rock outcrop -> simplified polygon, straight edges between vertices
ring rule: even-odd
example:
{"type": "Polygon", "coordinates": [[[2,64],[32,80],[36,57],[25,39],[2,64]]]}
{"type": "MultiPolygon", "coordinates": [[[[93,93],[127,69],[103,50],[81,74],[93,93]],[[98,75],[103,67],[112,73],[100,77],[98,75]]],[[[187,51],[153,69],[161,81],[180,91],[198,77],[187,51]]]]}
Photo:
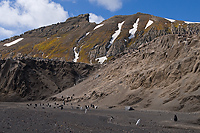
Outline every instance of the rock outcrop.
{"type": "Polygon", "coordinates": [[[20,101],[35,100],[44,99],[52,95],[60,92],[64,90],[77,84],[86,78],[95,68],[92,66],[82,63],[74,63],[62,61],[50,60],[44,60],[42,59],[38,60],[27,58],[29,59],[13,60],[15,59],[0,60],[0,101],[20,101]]]}

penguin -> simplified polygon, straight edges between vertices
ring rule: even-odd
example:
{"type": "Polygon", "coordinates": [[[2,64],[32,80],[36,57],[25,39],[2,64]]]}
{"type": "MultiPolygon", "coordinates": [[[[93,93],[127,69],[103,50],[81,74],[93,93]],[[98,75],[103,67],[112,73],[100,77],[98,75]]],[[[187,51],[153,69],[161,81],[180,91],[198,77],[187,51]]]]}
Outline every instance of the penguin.
{"type": "Polygon", "coordinates": [[[176,115],[174,115],[174,120],[175,122],[179,120],[178,119],[176,115]]]}

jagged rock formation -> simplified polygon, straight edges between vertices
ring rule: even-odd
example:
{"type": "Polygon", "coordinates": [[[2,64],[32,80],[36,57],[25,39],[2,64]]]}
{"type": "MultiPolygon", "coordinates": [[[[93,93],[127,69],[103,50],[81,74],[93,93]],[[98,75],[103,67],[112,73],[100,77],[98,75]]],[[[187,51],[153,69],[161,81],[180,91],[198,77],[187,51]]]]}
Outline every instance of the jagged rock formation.
{"type": "Polygon", "coordinates": [[[94,23],[89,23],[89,14],[81,15],[71,18],[67,19],[65,22],[56,24],[26,32],[18,37],[14,37],[6,40],[3,40],[0,44],[0,52],[2,56],[1,58],[14,57],[21,53],[23,56],[34,57],[47,58],[52,59],[57,58],[68,61],[73,61],[75,58],[75,52],[78,53],[78,62],[93,63],[97,62],[97,58],[106,56],[108,61],[114,56],[125,50],[129,48],[136,48],[143,43],[150,42],[155,38],[161,36],[169,34],[182,34],[180,35],[189,34],[187,35],[199,34],[200,24],[194,23],[189,23],[182,21],[173,21],[168,19],[162,18],[147,14],[137,13],[138,14],[123,16],[115,16],[108,19],[104,21],[98,25],[94,23]],[[11,42],[19,38],[25,38],[16,44],[9,47],[4,47],[5,43],[11,42]],[[131,30],[135,30],[134,35],[131,32],[131,30]],[[134,27],[137,21],[138,20],[137,27],[134,27]],[[115,36],[115,32],[119,32],[119,34],[115,36]],[[153,23],[149,23],[150,20],[153,23]],[[76,50],[74,51],[75,46],[76,50]],[[117,30],[122,29],[119,31],[117,30]]]}
{"type": "Polygon", "coordinates": [[[4,60],[0,60],[0,101],[20,101],[35,100],[44,99],[52,95],[60,92],[70,87],[71,87],[80,82],[90,74],[94,70],[94,66],[92,66],[82,63],[72,63],[63,61],[49,60],[36,60],[28,58],[28,59],[15,60],[11,59],[4,60]]]}
{"type": "Polygon", "coordinates": [[[136,50],[128,50],[118,56],[105,66],[102,70],[97,72],[94,76],[88,79],[80,84],[62,92],[62,93],[55,96],[59,98],[61,95],[70,94],[75,94],[74,101],[79,103],[83,102],[95,104],[106,107],[132,106],[135,108],[159,109],[178,111],[199,111],[200,107],[200,89],[199,85],[200,71],[200,36],[194,35],[165,35],[154,39],[148,43],[144,43],[136,50]]]}

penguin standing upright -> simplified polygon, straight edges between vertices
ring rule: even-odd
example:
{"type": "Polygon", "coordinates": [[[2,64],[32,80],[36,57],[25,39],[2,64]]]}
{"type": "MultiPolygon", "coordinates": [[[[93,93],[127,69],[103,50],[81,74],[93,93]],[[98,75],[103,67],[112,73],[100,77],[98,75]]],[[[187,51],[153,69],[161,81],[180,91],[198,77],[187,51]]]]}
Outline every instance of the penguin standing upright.
{"type": "Polygon", "coordinates": [[[178,119],[176,115],[174,115],[174,121],[178,121],[178,119]]]}

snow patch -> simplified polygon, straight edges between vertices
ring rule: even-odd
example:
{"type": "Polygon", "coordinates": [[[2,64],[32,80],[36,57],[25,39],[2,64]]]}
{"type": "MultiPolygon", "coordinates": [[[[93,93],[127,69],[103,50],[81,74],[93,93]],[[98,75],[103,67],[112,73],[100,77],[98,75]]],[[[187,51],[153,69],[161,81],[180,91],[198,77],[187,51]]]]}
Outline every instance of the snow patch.
{"type": "Polygon", "coordinates": [[[78,41],[78,43],[84,38],[91,33],[89,32],[86,33],[86,34],[81,37],[78,41]]]}
{"type": "Polygon", "coordinates": [[[107,59],[107,57],[105,56],[103,57],[97,58],[94,60],[99,62],[97,63],[103,64],[107,59]]]}
{"type": "Polygon", "coordinates": [[[177,21],[175,20],[167,18],[164,18],[167,20],[173,23],[173,22],[177,21]]]}
{"type": "Polygon", "coordinates": [[[200,22],[195,22],[183,21],[187,24],[192,24],[197,23],[195,24],[200,24],[200,22]]]}
{"type": "Polygon", "coordinates": [[[151,20],[149,20],[145,28],[146,29],[153,24],[153,21],[151,20]]]}
{"type": "Polygon", "coordinates": [[[77,62],[77,61],[79,58],[79,53],[76,52],[76,47],[74,47],[74,51],[75,57],[73,61],[73,62],[77,62]]]}
{"type": "Polygon", "coordinates": [[[7,46],[8,47],[13,45],[16,44],[24,39],[25,38],[20,38],[12,42],[4,44],[3,46],[7,46]]]}
{"type": "MultiPolygon", "coordinates": [[[[195,23],[200,24],[200,22],[195,22],[183,21],[187,24],[191,24],[195,23]]],[[[176,20],[165,18],[167,20],[173,23],[173,22],[177,21],[176,20]]]]}
{"type": "Polygon", "coordinates": [[[99,24],[101,25],[97,25],[93,30],[95,30],[103,26],[105,24],[99,24]]]}
{"type": "Polygon", "coordinates": [[[136,21],[137,22],[133,24],[133,28],[129,30],[129,34],[131,34],[129,37],[129,39],[131,39],[135,37],[135,34],[137,30],[139,21],[139,17],[136,21]]]}
{"type": "Polygon", "coordinates": [[[92,60],[90,60],[90,64],[92,65],[92,60]]]}
{"type": "Polygon", "coordinates": [[[87,36],[91,33],[89,32],[87,32],[86,35],[87,36]]]}
{"type": "Polygon", "coordinates": [[[124,21],[120,23],[118,23],[118,30],[116,31],[115,32],[112,36],[112,38],[109,45],[106,47],[109,48],[117,38],[121,32],[122,25],[126,22],[124,21]]]}

